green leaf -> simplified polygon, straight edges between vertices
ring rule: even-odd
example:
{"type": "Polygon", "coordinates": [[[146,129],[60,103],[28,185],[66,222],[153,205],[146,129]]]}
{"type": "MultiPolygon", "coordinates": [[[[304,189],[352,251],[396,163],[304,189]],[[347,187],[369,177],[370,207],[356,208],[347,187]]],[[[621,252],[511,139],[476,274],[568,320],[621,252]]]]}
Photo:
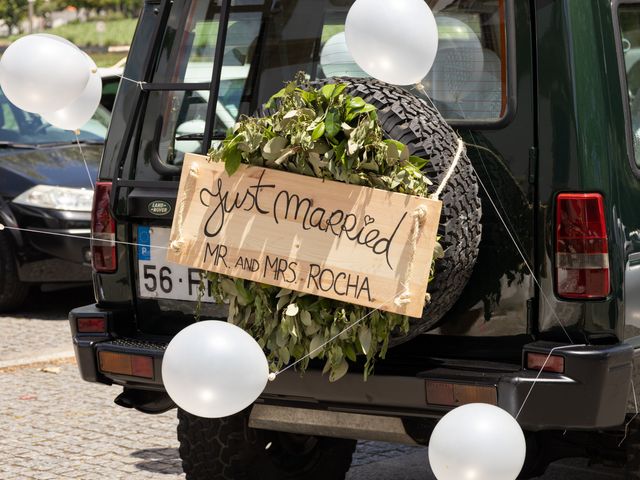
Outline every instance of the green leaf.
{"type": "Polygon", "coordinates": [[[322,177],[321,163],[319,154],[312,151],[311,150],[308,154],[308,161],[312,168],[315,176],[318,177],[322,177]]]}
{"type": "Polygon", "coordinates": [[[309,353],[310,358],[315,358],[321,354],[323,350],[319,347],[324,343],[324,337],[321,335],[317,335],[312,338],[309,347],[309,353]]]}
{"type": "Polygon", "coordinates": [[[370,104],[366,104],[362,107],[357,109],[350,110],[352,111],[346,116],[346,120],[347,122],[351,122],[353,120],[357,117],[371,112],[375,112],[376,111],[376,107],[370,104]]]}
{"type": "Polygon", "coordinates": [[[325,130],[327,135],[331,137],[335,137],[335,136],[341,129],[340,125],[341,125],[339,110],[332,108],[327,113],[325,120],[325,130]]]}
{"type": "Polygon", "coordinates": [[[237,171],[240,166],[242,157],[240,152],[235,148],[233,148],[227,153],[225,161],[225,170],[230,177],[237,171]]]}
{"type": "Polygon", "coordinates": [[[276,331],[276,345],[279,347],[284,347],[287,343],[289,336],[288,332],[284,329],[280,327],[276,331]]]}
{"type": "Polygon", "coordinates": [[[335,85],[335,88],[332,93],[332,97],[338,97],[346,88],[346,84],[342,83],[340,83],[335,85]]]}
{"type": "Polygon", "coordinates": [[[387,146],[387,155],[386,160],[389,165],[392,165],[398,162],[400,158],[400,152],[397,146],[393,143],[389,143],[387,146]]]}
{"type": "Polygon", "coordinates": [[[321,93],[324,98],[328,100],[331,99],[332,96],[336,88],[336,84],[326,84],[328,85],[324,85],[321,89],[321,93]]]}
{"type": "Polygon", "coordinates": [[[403,145],[401,150],[400,151],[400,161],[403,162],[407,162],[410,157],[409,148],[405,145],[403,145]]]}
{"type": "Polygon", "coordinates": [[[319,331],[321,327],[318,323],[312,323],[311,325],[307,326],[304,327],[304,331],[307,336],[310,337],[315,334],[319,331]]]}
{"type": "Polygon", "coordinates": [[[404,144],[398,141],[391,139],[385,139],[384,142],[386,144],[389,146],[393,145],[394,146],[395,146],[398,151],[401,151],[405,146],[404,144]]]}
{"type": "Polygon", "coordinates": [[[329,151],[331,151],[331,150],[330,146],[324,141],[320,140],[315,142],[313,147],[311,151],[312,151],[320,155],[323,155],[329,151]]]}
{"type": "Polygon", "coordinates": [[[305,310],[301,310],[300,313],[300,321],[306,326],[310,326],[312,323],[312,318],[310,312],[309,312],[305,310]]]}
{"type": "Polygon", "coordinates": [[[278,165],[282,164],[285,160],[296,153],[295,149],[291,147],[289,147],[281,152],[281,154],[274,162],[278,165]]]}
{"type": "Polygon", "coordinates": [[[282,347],[278,349],[278,354],[279,358],[284,364],[288,364],[290,360],[290,354],[289,350],[285,347],[282,347]]]}
{"type": "Polygon", "coordinates": [[[362,325],[359,330],[358,338],[363,352],[366,356],[369,352],[371,347],[372,336],[370,328],[366,325],[362,325]]]}
{"type": "Polygon", "coordinates": [[[366,102],[360,97],[353,97],[348,101],[348,106],[353,109],[359,109],[365,106],[366,102]]]}
{"type": "Polygon", "coordinates": [[[352,344],[346,344],[344,347],[344,352],[346,357],[353,362],[355,362],[357,357],[356,356],[356,352],[352,344]]]}
{"type": "Polygon", "coordinates": [[[323,375],[331,370],[333,366],[331,359],[327,359],[323,368],[322,373],[323,375]]]}
{"type": "Polygon", "coordinates": [[[232,296],[236,297],[240,294],[237,290],[235,283],[231,280],[227,278],[223,278],[221,281],[221,287],[224,292],[232,296]]]}
{"type": "Polygon", "coordinates": [[[435,259],[443,258],[444,256],[444,251],[442,245],[438,242],[437,241],[434,247],[434,251],[433,255],[435,259]]]}
{"type": "Polygon", "coordinates": [[[286,87],[285,87],[270,97],[270,98],[264,106],[264,108],[269,109],[274,107],[276,103],[276,99],[281,98],[285,95],[286,87]]]}
{"type": "Polygon", "coordinates": [[[304,90],[299,90],[300,95],[307,104],[312,105],[317,99],[317,95],[313,92],[304,90]]]}
{"type": "Polygon", "coordinates": [[[262,148],[262,155],[265,160],[269,160],[273,161],[280,157],[285,147],[287,146],[288,142],[284,137],[280,136],[276,136],[268,141],[262,148]]]}
{"type": "Polygon", "coordinates": [[[290,297],[288,296],[290,295],[285,295],[281,297],[278,300],[276,307],[276,311],[280,311],[284,306],[289,304],[290,297]]]}
{"type": "Polygon", "coordinates": [[[314,129],[312,133],[312,139],[315,141],[322,137],[324,135],[325,131],[325,124],[324,122],[320,122],[314,129]]]}
{"type": "Polygon", "coordinates": [[[331,368],[331,372],[329,378],[330,382],[334,382],[345,376],[348,370],[348,363],[344,359],[336,366],[331,368]]]}
{"type": "Polygon", "coordinates": [[[409,156],[409,161],[412,165],[421,170],[423,168],[429,163],[429,159],[424,159],[420,157],[416,156],[409,156]]]}

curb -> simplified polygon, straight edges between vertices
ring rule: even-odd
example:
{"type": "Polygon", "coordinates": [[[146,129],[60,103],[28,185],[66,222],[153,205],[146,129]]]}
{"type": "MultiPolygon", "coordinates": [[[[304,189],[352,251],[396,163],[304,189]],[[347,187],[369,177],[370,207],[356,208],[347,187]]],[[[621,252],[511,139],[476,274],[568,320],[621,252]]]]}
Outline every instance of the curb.
{"type": "Polygon", "coordinates": [[[37,363],[50,362],[50,361],[61,360],[74,357],[74,352],[71,348],[70,350],[61,351],[48,354],[25,357],[0,361],[0,369],[2,369],[25,366],[37,363]]]}

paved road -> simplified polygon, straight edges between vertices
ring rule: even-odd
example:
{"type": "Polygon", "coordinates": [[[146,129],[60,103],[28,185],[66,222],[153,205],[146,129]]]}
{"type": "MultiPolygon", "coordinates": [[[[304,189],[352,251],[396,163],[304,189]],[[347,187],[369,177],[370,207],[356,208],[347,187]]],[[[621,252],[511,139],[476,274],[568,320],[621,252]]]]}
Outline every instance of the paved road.
{"type": "MultiPolygon", "coordinates": [[[[88,290],[74,290],[69,292],[33,295],[27,313],[0,318],[0,430],[3,434],[0,443],[0,478],[4,480],[15,479],[157,479],[164,480],[183,479],[175,435],[176,420],[174,412],[150,416],[116,406],[111,402],[121,389],[80,382],[73,359],[68,358],[71,343],[65,315],[70,308],[92,301],[88,290]],[[29,359],[45,358],[46,362],[28,363],[29,359]]],[[[424,448],[374,442],[360,442],[347,480],[434,480],[427,466],[427,452],[424,448]]],[[[621,479],[620,474],[607,470],[588,468],[584,461],[577,460],[553,465],[542,480],[576,480],[621,479]]]]}

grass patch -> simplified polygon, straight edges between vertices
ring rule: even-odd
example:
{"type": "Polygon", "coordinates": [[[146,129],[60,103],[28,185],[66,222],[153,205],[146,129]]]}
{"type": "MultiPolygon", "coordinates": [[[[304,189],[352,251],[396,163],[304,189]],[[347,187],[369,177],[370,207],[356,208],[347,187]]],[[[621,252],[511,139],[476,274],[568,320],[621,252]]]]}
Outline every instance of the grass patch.
{"type": "MultiPolygon", "coordinates": [[[[96,25],[99,21],[77,22],[72,22],[62,26],[45,30],[41,33],[47,33],[61,36],[71,41],[80,47],[99,46],[130,45],[135,29],[137,23],[137,19],[119,19],[105,22],[106,28],[104,33],[99,33],[96,29],[96,25]]],[[[8,44],[23,35],[14,35],[0,39],[0,43],[4,44],[8,44]]]]}
{"type": "Polygon", "coordinates": [[[98,67],[111,67],[123,58],[128,55],[125,53],[89,53],[90,56],[94,61],[98,67]]]}

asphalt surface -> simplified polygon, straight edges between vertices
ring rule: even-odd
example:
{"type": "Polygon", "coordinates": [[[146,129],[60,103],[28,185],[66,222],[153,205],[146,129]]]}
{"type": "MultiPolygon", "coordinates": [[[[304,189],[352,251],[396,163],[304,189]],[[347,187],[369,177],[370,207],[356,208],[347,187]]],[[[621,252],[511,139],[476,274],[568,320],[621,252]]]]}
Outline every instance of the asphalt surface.
{"type": "MultiPolygon", "coordinates": [[[[80,380],[73,358],[68,324],[66,318],[69,309],[92,302],[92,294],[87,288],[33,295],[22,312],[0,317],[0,427],[3,434],[0,443],[0,479],[155,479],[184,479],[178,454],[175,432],[177,421],[174,412],[150,416],[116,406],[112,399],[121,392],[119,388],[87,383],[80,380]]],[[[359,442],[347,480],[435,480],[428,467],[427,448],[375,442],[359,442]]],[[[589,467],[583,459],[573,459],[553,464],[541,480],[571,480],[622,479],[623,475],[613,470],[589,467]]]]}

